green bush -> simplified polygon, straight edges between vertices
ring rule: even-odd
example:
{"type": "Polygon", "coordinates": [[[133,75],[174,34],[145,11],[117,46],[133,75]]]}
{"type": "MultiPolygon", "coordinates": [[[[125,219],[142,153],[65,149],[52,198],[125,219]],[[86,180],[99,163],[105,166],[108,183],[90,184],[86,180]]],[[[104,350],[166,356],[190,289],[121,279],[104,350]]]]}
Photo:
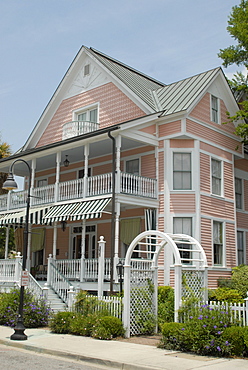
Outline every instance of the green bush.
{"type": "Polygon", "coordinates": [[[162,332],[162,338],[160,347],[184,351],[188,351],[204,355],[227,356],[232,355],[232,349],[231,342],[223,336],[228,327],[232,326],[231,319],[231,312],[224,307],[213,308],[206,304],[199,305],[193,304],[193,298],[190,302],[186,302],[184,307],[181,310],[181,318],[184,318],[184,323],[176,326],[172,324],[164,324],[162,332]]]}
{"type": "MultiPolygon", "coordinates": [[[[23,315],[23,323],[26,328],[33,328],[46,326],[51,315],[51,310],[43,298],[38,298],[33,295],[29,290],[25,289],[24,292],[23,315]]],[[[0,294],[0,325],[2,325],[14,327],[17,323],[19,307],[20,297],[20,289],[13,289],[8,293],[5,292],[0,294]]]]}
{"type": "Polygon", "coordinates": [[[183,332],[182,328],[184,327],[184,324],[175,322],[172,322],[168,323],[164,323],[162,327],[162,338],[159,347],[162,348],[177,350],[180,350],[182,341],[183,332]]]}
{"type": "Polygon", "coordinates": [[[228,353],[229,353],[233,356],[243,356],[244,354],[245,349],[244,342],[244,328],[239,326],[231,326],[233,327],[229,327],[223,332],[222,339],[223,343],[227,346],[228,346],[228,353]]]}
{"type": "Polygon", "coordinates": [[[228,288],[232,289],[233,288],[233,284],[231,279],[229,278],[219,278],[217,281],[218,287],[221,288],[228,288]]]}
{"type": "Polygon", "coordinates": [[[49,323],[49,326],[52,332],[62,334],[66,334],[70,332],[70,326],[71,322],[75,319],[75,313],[71,312],[57,312],[51,319],[49,323]]]}
{"type": "Polygon", "coordinates": [[[233,288],[239,291],[243,298],[245,298],[247,297],[248,287],[248,265],[239,265],[241,266],[234,267],[232,270],[232,276],[231,281],[232,279],[232,284],[233,288]]]}
{"type": "Polygon", "coordinates": [[[91,296],[85,291],[81,290],[76,296],[75,303],[75,311],[82,314],[84,316],[89,314],[93,314],[96,312],[101,312],[103,316],[104,315],[109,315],[110,313],[108,309],[108,305],[107,303],[100,300],[95,296],[91,295],[91,296]]]}
{"type": "Polygon", "coordinates": [[[112,316],[103,316],[98,319],[97,323],[93,329],[92,332],[92,337],[104,340],[112,339],[113,338],[124,335],[124,330],[122,322],[120,319],[112,316]]]}
{"type": "Polygon", "coordinates": [[[85,316],[84,316],[80,314],[76,314],[74,319],[71,321],[70,326],[70,333],[75,335],[86,336],[91,336],[94,329],[98,324],[98,321],[100,316],[96,314],[89,314],[85,316]]]}
{"type": "Polygon", "coordinates": [[[160,330],[165,322],[172,322],[174,319],[174,289],[169,286],[159,286],[158,289],[158,326],[160,330]]]}
{"type": "Polygon", "coordinates": [[[226,287],[220,287],[218,288],[213,290],[209,290],[209,294],[208,295],[209,301],[216,301],[234,303],[243,302],[243,300],[242,296],[239,292],[239,291],[235,289],[231,289],[226,287]]]}

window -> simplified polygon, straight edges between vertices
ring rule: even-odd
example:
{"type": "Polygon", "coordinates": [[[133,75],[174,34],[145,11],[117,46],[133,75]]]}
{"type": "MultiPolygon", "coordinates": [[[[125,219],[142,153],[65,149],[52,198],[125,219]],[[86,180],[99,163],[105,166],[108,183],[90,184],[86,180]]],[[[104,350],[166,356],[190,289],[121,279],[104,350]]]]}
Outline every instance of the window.
{"type": "MultiPolygon", "coordinates": [[[[192,218],[190,217],[174,217],[173,220],[173,233],[178,234],[185,234],[191,236],[192,236],[192,218]]],[[[188,260],[192,258],[190,250],[188,249],[191,249],[191,245],[183,243],[177,244],[177,245],[180,250],[180,255],[182,259],[182,263],[186,264],[190,264],[193,262],[188,260]]]]}
{"type": "Polygon", "coordinates": [[[211,121],[216,122],[214,123],[219,123],[219,99],[216,97],[212,95],[211,98],[211,121]]]}
{"type": "Polygon", "coordinates": [[[87,63],[84,67],[84,76],[91,74],[90,73],[90,65],[88,64],[87,63]]]}
{"type": "Polygon", "coordinates": [[[48,183],[47,179],[46,178],[44,179],[37,180],[37,187],[42,187],[47,185],[48,183]]]}
{"type": "Polygon", "coordinates": [[[97,123],[97,108],[94,108],[94,109],[83,111],[85,112],[79,113],[77,115],[77,119],[78,121],[87,122],[97,123]]]}
{"type": "Polygon", "coordinates": [[[126,172],[134,175],[139,175],[139,159],[132,159],[134,160],[130,160],[126,161],[126,172]]]}
{"type": "Polygon", "coordinates": [[[212,183],[212,194],[219,195],[221,195],[222,187],[222,170],[221,161],[213,159],[211,161],[212,183]]]}
{"type": "Polygon", "coordinates": [[[244,245],[244,233],[241,231],[237,231],[237,261],[238,265],[244,264],[245,262],[245,257],[244,250],[245,252],[244,245]]]}
{"type": "Polygon", "coordinates": [[[238,178],[235,178],[235,192],[236,208],[238,209],[242,209],[242,179],[238,178]]]}
{"type": "Polygon", "coordinates": [[[213,264],[216,265],[223,265],[223,224],[220,222],[213,221],[213,264]]]}
{"type": "Polygon", "coordinates": [[[176,190],[191,190],[192,187],[191,182],[191,153],[173,153],[173,189],[176,190]]]}

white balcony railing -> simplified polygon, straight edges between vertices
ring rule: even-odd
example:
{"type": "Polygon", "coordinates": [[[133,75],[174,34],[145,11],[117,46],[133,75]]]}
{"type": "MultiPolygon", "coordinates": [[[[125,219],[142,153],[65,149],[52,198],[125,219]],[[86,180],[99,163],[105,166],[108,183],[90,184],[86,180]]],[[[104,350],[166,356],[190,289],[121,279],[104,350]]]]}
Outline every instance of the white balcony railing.
{"type": "Polygon", "coordinates": [[[59,192],[58,201],[68,200],[73,199],[82,198],[84,194],[84,179],[77,179],[69,181],[59,183],[59,192]]]}
{"type": "Polygon", "coordinates": [[[63,125],[62,137],[62,141],[63,140],[80,135],[98,130],[99,126],[99,124],[94,122],[84,121],[71,121],[73,122],[69,122],[63,125]]]}
{"type": "MultiPolygon", "coordinates": [[[[86,191],[84,191],[84,179],[77,179],[59,183],[58,190],[58,195],[56,196],[55,185],[49,185],[33,189],[31,195],[31,205],[33,206],[75,199],[80,199],[100,195],[111,194],[112,190],[112,173],[109,173],[100,175],[88,177],[86,191]]],[[[120,184],[116,190],[119,193],[126,194],[157,199],[157,183],[156,179],[153,179],[121,172],[120,175],[120,181],[116,182],[120,184]]],[[[27,190],[22,191],[14,192],[10,193],[10,204],[9,209],[25,208],[27,200],[27,190]]],[[[7,210],[7,195],[5,194],[0,195],[0,211],[7,210]]]]}

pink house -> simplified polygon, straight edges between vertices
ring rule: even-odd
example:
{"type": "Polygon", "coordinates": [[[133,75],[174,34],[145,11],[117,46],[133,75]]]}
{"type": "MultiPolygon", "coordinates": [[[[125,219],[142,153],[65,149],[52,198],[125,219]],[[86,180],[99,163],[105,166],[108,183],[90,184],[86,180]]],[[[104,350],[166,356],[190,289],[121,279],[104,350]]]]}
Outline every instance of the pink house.
{"type": "MultiPolygon", "coordinates": [[[[49,257],[56,269],[74,285],[78,284],[84,289],[97,291],[98,261],[98,241],[102,235],[105,242],[104,291],[109,290],[111,280],[114,289],[118,289],[115,265],[123,258],[131,241],[142,231],[155,229],[168,233],[184,233],[192,236],[200,242],[207,256],[209,287],[216,287],[218,278],[230,277],[232,267],[247,262],[248,228],[248,173],[247,158],[239,139],[234,133],[233,123],[221,124],[227,121],[227,110],[232,114],[239,109],[221,68],[217,68],[169,85],[160,82],[94,49],[82,46],[21,150],[8,158],[0,160],[0,172],[8,172],[13,161],[20,158],[28,162],[31,170],[31,190],[30,229],[28,247],[28,263],[33,274],[37,279],[46,277],[46,267],[49,257]]],[[[0,196],[0,225],[15,228],[17,250],[22,251],[22,241],[27,189],[0,196]]],[[[161,263],[167,271],[159,270],[159,284],[173,284],[173,273],[169,273],[172,257],[166,253],[161,263]]],[[[17,161],[14,167],[14,174],[27,178],[29,174],[24,162],[17,161]]],[[[187,266],[189,252],[181,253],[187,266]]]]}

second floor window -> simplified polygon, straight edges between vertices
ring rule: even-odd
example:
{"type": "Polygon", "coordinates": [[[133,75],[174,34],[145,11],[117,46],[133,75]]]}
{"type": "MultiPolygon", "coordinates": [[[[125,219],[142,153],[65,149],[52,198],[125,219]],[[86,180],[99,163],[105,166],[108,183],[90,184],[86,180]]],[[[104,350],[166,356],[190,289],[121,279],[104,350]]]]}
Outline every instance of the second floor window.
{"type": "Polygon", "coordinates": [[[136,159],[126,161],[126,172],[134,175],[139,175],[140,171],[139,170],[139,160],[138,158],[136,159]]]}
{"type": "Polygon", "coordinates": [[[238,178],[235,178],[235,194],[236,208],[238,209],[242,209],[242,179],[238,178]]]}
{"type": "Polygon", "coordinates": [[[190,190],[192,189],[191,178],[191,153],[173,153],[173,189],[176,190],[190,190]]]}
{"type": "Polygon", "coordinates": [[[213,224],[213,264],[215,265],[222,266],[223,264],[223,224],[220,222],[214,221],[213,224]]]}
{"type": "Polygon", "coordinates": [[[211,166],[212,184],[212,194],[217,195],[221,195],[222,191],[222,174],[221,161],[213,159],[211,161],[211,166]]]}

